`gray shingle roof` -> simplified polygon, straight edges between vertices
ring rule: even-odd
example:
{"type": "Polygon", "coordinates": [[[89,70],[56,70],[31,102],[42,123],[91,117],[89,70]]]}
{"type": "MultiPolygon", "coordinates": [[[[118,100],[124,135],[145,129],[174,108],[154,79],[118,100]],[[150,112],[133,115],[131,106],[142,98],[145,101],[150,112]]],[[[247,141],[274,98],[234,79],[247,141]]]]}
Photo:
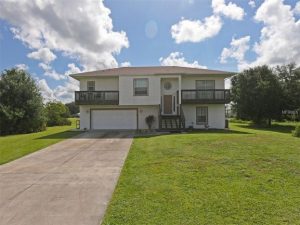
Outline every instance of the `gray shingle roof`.
{"type": "Polygon", "coordinates": [[[147,67],[123,67],[108,69],[80,73],[76,74],[72,74],[71,76],[75,78],[83,77],[98,76],[108,76],[131,75],[169,75],[173,74],[194,75],[222,75],[226,77],[232,76],[232,75],[236,73],[230,72],[216,70],[212,70],[195,68],[186,67],[172,66],[151,66],[147,67]]]}

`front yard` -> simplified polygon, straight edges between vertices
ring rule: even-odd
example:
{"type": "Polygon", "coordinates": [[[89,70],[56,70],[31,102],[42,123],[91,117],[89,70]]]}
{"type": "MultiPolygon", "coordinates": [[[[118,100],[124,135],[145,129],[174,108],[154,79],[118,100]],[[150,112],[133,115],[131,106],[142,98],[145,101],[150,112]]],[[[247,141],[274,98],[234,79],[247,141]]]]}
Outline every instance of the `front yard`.
{"type": "Polygon", "coordinates": [[[114,194],[106,213],[103,224],[107,225],[114,224],[130,225],[153,224],[188,225],[205,224],[209,225],[230,224],[246,225],[268,224],[273,225],[294,224],[300,224],[300,138],[292,137],[290,131],[292,127],[282,124],[271,129],[254,129],[245,124],[231,124],[231,131],[225,132],[206,132],[164,135],[160,136],[136,138],[130,151],[114,194]]]}
{"type": "Polygon", "coordinates": [[[72,123],[71,126],[64,126],[48,127],[46,131],[34,133],[3,136],[0,136],[0,165],[16,159],[36,151],[58,142],[64,139],[72,137],[80,133],[76,131],[69,131],[75,128],[75,119],[71,119],[72,123]]]}

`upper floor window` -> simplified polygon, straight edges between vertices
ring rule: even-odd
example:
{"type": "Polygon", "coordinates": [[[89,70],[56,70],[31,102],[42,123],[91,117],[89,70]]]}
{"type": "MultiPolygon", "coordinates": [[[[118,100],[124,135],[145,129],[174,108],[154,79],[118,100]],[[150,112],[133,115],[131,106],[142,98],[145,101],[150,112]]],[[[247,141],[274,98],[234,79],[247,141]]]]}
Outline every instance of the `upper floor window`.
{"type": "Polygon", "coordinates": [[[133,80],[134,94],[136,96],[147,96],[148,94],[148,88],[149,84],[148,84],[149,82],[147,78],[138,78],[133,80]]]}
{"type": "Polygon", "coordinates": [[[201,89],[205,90],[210,89],[215,89],[215,81],[213,80],[196,80],[196,89],[201,89]]]}
{"type": "Polygon", "coordinates": [[[95,81],[87,81],[87,90],[90,91],[95,91],[95,81]]]}

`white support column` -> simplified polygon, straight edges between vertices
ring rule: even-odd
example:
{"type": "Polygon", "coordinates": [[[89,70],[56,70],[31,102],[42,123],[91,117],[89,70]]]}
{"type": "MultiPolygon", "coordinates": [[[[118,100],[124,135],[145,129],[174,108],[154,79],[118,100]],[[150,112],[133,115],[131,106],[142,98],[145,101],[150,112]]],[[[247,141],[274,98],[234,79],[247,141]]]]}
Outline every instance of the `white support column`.
{"type": "Polygon", "coordinates": [[[182,78],[181,80],[181,74],[178,78],[178,93],[179,91],[178,95],[179,101],[178,100],[180,106],[181,102],[181,82],[182,78]]]}

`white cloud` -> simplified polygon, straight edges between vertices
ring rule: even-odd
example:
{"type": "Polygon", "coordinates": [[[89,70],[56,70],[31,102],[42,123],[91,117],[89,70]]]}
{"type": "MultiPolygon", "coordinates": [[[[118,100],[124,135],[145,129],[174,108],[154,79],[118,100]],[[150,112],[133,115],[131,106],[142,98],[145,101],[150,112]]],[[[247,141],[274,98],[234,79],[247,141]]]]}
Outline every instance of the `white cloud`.
{"type": "Polygon", "coordinates": [[[65,73],[65,75],[75,74],[78,73],[83,72],[82,70],[73,63],[69,63],[71,64],[68,64],[68,68],[69,68],[65,73]]]}
{"type": "Polygon", "coordinates": [[[234,3],[230,2],[227,4],[225,4],[225,0],[212,0],[212,6],[214,14],[218,15],[224,15],[224,16],[234,20],[242,20],[245,14],[244,9],[238,6],[234,3]]]}
{"type": "Polygon", "coordinates": [[[53,69],[49,69],[51,70],[45,71],[44,75],[45,75],[52,78],[56,80],[63,80],[67,78],[63,75],[58,73],[53,69]]]}
{"type": "Polygon", "coordinates": [[[48,64],[43,63],[39,63],[39,68],[40,66],[43,70],[47,71],[52,69],[52,67],[48,64]]]}
{"type": "Polygon", "coordinates": [[[28,54],[27,53],[27,57],[38,60],[42,60],[41,61],[48,64],[49,63],[56,59],[56,55],[48,48],[41,48],[36,51],[32,52],[28,54]]]}
{"type": "Polygon", "coordinates": [[[298,1],[295,6],[295,7],[293,11],[296,15],[300,15],[300,1],[298,1]]]}
{"type": "Polygon", "coordinates": [[[55,95],[54,97],[54,92],[48,85],[45,79],[40,79],[42,80],[37,80],[37,84],[44,99],[44,102],[47,102],[56,100],[55,95]]]}
{"type": "Polygon", "coordinates": [[[255,18],[257,21],[261,22],[265,25],[261,30],[261,34],[259,42],[255,43],[253,50],[257,55],[257,59],[249,65],[251,66],[262,64],[267,64],[272,65],[288,63],[293,62],[300,64],[300,43],[299,39],[300,35],[300,20],[296,20],[293,14],[293,10],[290,5],[285,5],[283,0],[266,0],[258,9],[256,13],[255,18]]]}
{"type": "Polygon", "coordinates": [[[300,65],[300,44],[299,40],[300,34],[300,20],[297,20],[294,15],[295,10],[290,5],[284,4],[284,0],[265,0],[256,11],[255,20],[264,24],[261,30],[259,41],[255,43],[252,49],[251,49],[257,56],[254,61],[247,62],[244,58],[245,53],[249,48],[248,40],[247,36],[242,39],[232,40],[230,48],[224,48],[221,57],[221,62],[226,63],[228,58],[233,58],[237,60],[239,70],[259,65],[267,64],[271,66],[279,65],[294,62],[300,65]],[[236,41],[240,40],[240,42],[236,41]]]}
{"type": "Polygon", "coordinates": [[[238,63],[239,70],[243,69],[246,63],[245,60],[245,54],[249,49],[250,48],[249,46],[250,36],[246,36],[238,39],[232,38],[232,40],[230,44],[230,48],[223,48],[220,61],[222,63],[227,63],[227,60],[230,58],[235,59],[238,63]]]}
{"type": "Polygon", "coordinates": [[[121,63],[121,67],[130,67],[131,65],[132,64],[128,61],[123,62],[121,63]]]}
{"type": "Polygon", "coordinates": [[[51,65],[43,63],[39,63],[39,67],[43,69],[44,71],[44,75],[53,78],[51,79],[59,80],[63,80],[67,79],[67,75],[83,72],[82,70],[73,63],[68,64],[68,70],[63,74],[58,73],[55,69],[53,69],[51,65]]]}
{"type": "Polygon", "coordinates": [[[57,86],[54,90],[54,92],[55,98],[65,103],[71,102],[74,101],[74,92],[79,90],[79,82],[73,78],[69,76],[70,74],[79,73],[83,71],[74,64],[75,63],[71,63],[69,64],[68,65],[68,69],[69,70],[65,71],[64,76],[66,77],[66,81],[61,85],[57,86]]]}
{"type": "Polygon", "coordinates": [[[74,101],[74,91],[79,89],[78,81],[68,76],[70,73],[77,73],[82,71],[108,68],[119,66],[114,56],[119,53],[124,48],[129,47],[129,41],[124,31],[114,31],[109,9],[104,5],[103,1],[87,0],[75,0],[71,1],[67,0],[56,1],[52,0],[33,0],[29,1],[19,0],[0,0],[0,18],[5,20],[12,25],[11,30],[15,38],[21,40],[32,52],[27,56],[42,61],[38,64],[43,70],[45,76],[56,80],[60,80],[61,84],[52,89],[48,86],[47,79],[39,79],[37,82],[46,101],[53,100],[60,100],[64,102],[74,101]],[[59,73],[50,65],[56,56],[53,52],[57,52],[65,56],[77,61],[78,67],[73,63],[68,64],[68,69],[63,73],[59,73]]]}
{"type": "Polygon", "coordinates": [[[74,93],[79,90],[79,86],[78,81],[70,77],[68,77],[68,81],[64,82],[64,84],[62,85],[57,86],[54,90],[55,94],[55,97],[65,103],[74,101],[74,93]]]}
{"type": "Polygon", "coordinates": [[[227,17],[233,20],[242,20],[245,14],[243,9],[230,1],[227,5],[224,0],[212,0],[212,4],[213,14],[210,16],[206,17],[202,20],[191,20],[182,18],[178,23],[172,25],[171,30],[171,34],[176,43],[191,42],[200,42],[206,39],[216,36],[220,31],[223,25],[223,22],[221,16],[227,17]]]}
{"type": "Polygon", "coordinates": [[[48,0],[34,0],[30,1],[16,0],[0,0],[0,17],[12,24],[11,30],[16,38],[20,40],[31,49],[36,50],[47,48],[52,51],[61,52],[65,55],[74,58],[78,60],[85,70],[100,69],[111,67],[117,67],[118,65],[114,55],[119,54],[122,48],[127,48],[129,44],[126,33],[122,31],[118,32],[114,31],[112,20],[110,17],[110,10],[104,5],[103,1],[87,0],[62,0],[58,1],[48,0]]]}
{"type": "Polygon", "coordinates": [[[16,64],[15,67],[20,70],[25,70],[25,71],[29,69],[29,67],[25,64],[16,64]]]}
{"type": "Polygon", "coordinates": [[[165,58],[161,57],[159,60],[160,64],[163,66],[179,66],[188,67],[201,68],[205,69],[208,67],[199,64],[198,61],[195,61],[191,63],[187,62],[183,55],[183,53],[177,52],[171,52],[169,56],[165,58]]]}
{"type": "Polygon", "coordinates": [[[257,7],[256,6],[256,4],[254,0],[249,0],[248,5],[252,7],[253,8],[257,7]]]}
{"type": "Polygon", "coordinates": [[[65,82],[61,85],[59,85],[53,89],[50,88],[46,80],[44,79],[38,79],[37,81],[38,87],[39,87],[45,102],[57,100],[66,103],[74,101],[74,92],[79,90],[79,82],[76,80],[70,77],[69,74],[79,73],[82,72],[74,63],[70,63],[69,65],[68,63],[68,69],[69,70],[65,71],[64,75],[58,74],[65,77],[65,82]]]}
{"type": "Polygon", "coordinates": [[[74,101],[74,92],[78,90],[79,90],[78,84],[76,80],[71,81],[71,77],[70,80],[62,85],[57,86],[56,88],[52,89],[49,87],[47,82],[45,79],[37,80],[37,84],[44,99],[44,102],[55,101],[61,101],[64,103],[66,103],[74,101]]]}
{"type": "Polygon", "coordinates": [[[203,22],[199,20],[193,20],[195,21],[183,19],[176,24],[172,25],[171,30],[171,34],[173,39],[174,38],[176,43],[189,42],[199,42],[217,35],[222,27],[222,22],[220,17],[216,16],[209,16],[211,17],[206,17],[203,22]]]}
{"type": "Polygon", "coordinates": [[[61,80],[66,79],[66,76],[58,73],[48,64],[43,63],[39,63],[39,67],[41,67],[44,71],[44,75],[56,80],[61,80]]]}

